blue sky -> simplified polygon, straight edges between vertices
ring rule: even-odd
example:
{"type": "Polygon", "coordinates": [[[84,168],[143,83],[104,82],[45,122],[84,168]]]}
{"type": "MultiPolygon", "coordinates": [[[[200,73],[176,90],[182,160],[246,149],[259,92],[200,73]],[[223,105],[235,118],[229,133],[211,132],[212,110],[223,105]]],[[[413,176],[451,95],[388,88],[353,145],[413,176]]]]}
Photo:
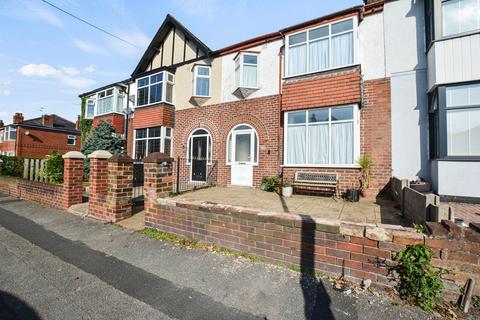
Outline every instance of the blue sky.
{"type": "Polygon", "coordinates": [[[135,44],[138,49],[106,35],[74,19],[38,0],[0,0],[0,118],[10,124],[14,112],[23,112],[26,118],[37,117],[43,113],[55,113],[74,121],[80,110],[79,94],[113,82],[128,78],[168,12],[174,16],[213,50],[263,34],[279,30],[284,27],[362,3],[358,0],[214,0],[52,0],[50,2],[135,44]]]}

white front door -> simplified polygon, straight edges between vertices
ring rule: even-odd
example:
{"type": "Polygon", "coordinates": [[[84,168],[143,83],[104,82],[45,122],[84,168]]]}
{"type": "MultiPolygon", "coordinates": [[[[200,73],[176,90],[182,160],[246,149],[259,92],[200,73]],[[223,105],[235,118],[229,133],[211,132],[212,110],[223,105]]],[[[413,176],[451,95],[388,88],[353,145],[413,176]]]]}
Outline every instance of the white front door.
{"type": "Polygon", "coordinates": [[[253,170],[254,154],[255,150],[254,146],[255,142],[253,138],[254,134],[253,130],[240,130],[232,132],[232,155],[231,178],[231,185],[240,186],[253,186],[253,170]]]}

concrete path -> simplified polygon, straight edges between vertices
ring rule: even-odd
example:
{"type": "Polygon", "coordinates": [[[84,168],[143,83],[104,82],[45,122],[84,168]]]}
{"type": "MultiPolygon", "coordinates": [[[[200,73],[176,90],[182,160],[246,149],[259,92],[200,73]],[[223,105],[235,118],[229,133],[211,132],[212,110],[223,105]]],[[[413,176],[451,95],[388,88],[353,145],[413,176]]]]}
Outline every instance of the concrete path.
{"type": "Polygon", "coordinates": [[[417,308],[408,307],[383,295],[377,296],[370,293],[350,294],[334,290],[329,282],[301,275],[292,271],[225,255],[199,250],[190,250],[148,237],[117,226],[103,224],[99,222],[8,197],[0,197],[0,319],[429,319],[426,315],[417,308]]]}

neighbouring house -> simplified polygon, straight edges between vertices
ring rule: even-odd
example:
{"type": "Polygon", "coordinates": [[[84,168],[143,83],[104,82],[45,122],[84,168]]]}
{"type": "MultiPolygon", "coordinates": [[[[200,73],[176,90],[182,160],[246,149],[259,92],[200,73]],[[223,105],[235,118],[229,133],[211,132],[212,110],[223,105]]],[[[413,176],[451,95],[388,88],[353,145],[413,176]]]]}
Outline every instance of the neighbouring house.
{"type": "Polygon", "coordinates": [[[69,151],[80,151],[80,132],[74,123],[54,114],[46,115],[33,119],[25,120],[22,113],[16,113],[13,117],[12,124],[4,125],[3,121],[0,121],[0,154],[4,155],[33,158],[41,158],[51,154],[55,150],[65,153],[69,151]]]}
{"type": "MultiPolygon", "coordinates": [[[[127,151],[133,158],[140,159],[158,150],[179,159],[186,159],[187,169],[181,171],[193,181],[204,181],[208,167],[216,165],[217,185],[259,186],[263,176],[284,175],[292,180],[296,171],[338,173],[340,193],[352,186],[358,186],[359,168],[356,162],[362,154],[373,157],[372,185],[378,192],[387,185],[392,174],[405,178],[421,177],[432,181],[436,191],[443,195],[458,195],[480,197],[480,188],[475,188],[461,177],[447,177],[450,171],[463,170],[464,177],[480,174],[478,162],[472,161],[480,155],[476,150],[474,135],[478,133],[475,108],[445,114],[445,97],[439,98],[443,84],[478,79],[479,68],[474,53],[478,53],[479,25],[475,18],[464,26],[461,22],[467,1],[458,0],[440,1],[398,1],[366,0],[364,4],[330,14],[220,49],[212,50],[172,16],[166,17],[129,79],[80,95],[91,101],[86,114],[97,122],[102,119],[118,120],[117,131],[127,136],[127,151]],[[429,146],[429,133],[438,138],[438,157],[430,158],[434,153],[429,146]],[[442,117],[439,129],[429,128],[429,113],[442,117]],[[425,21],[430,13],[435,31],[429,39],[425,21]],[[464,58],[451,60],[441,48],[464,58]],[[446,118],[452,119],[451,130],[459,134],[447,133],[446,118]],[[447,148],[448,142],[469,144],[447,148]],[[469,51],[461,50],[462,45],[469,45],[469,51]],[[434,102],[428,107],[428,96],[434,102]],[[457,153],[447,156],[450,149],[457,153]],[[462,32],[460,37],[454,36],[455,32],[462,32]],[[442,27],[445,22],[453,26],[442,27]]],[[[468,105],[457,105],[457,109],[475,107],[475,85],[469,84],[468,105]]],[[[465,88],[460,88],[449,96],[450,101],[466,92],[465,88]]],[[[468,1],[469,5],[478,13],[479,1],[468,1]]]]}

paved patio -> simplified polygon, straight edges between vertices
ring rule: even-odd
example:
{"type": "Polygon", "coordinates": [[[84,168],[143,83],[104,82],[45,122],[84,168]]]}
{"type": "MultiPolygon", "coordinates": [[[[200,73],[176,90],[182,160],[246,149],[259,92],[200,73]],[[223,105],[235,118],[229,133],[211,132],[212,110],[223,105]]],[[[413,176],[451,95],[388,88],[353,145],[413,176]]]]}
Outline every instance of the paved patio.
{"type": "Polygon", "coordinates": [[[403,220],[399,209],[395,208],[393,201],[385,199],[373,200],[368,200],[362,199],[356,203],[348,202],[341,199],[334,199],[329,197],[294,195],[290,198],[284,198],[275,193],[264,192],[257,189],[234,187],[223,188],[219,187],[212,187],[214,188],[203,189],[183,194],[174,198],[180,199],[198,201],[204,201],[246,207],[257,208],[270,211],[291,213],[298,214],[307,214],[318,217],[329,219],[336,219],[353,222],[364,223],[376,223],[410,225],[403,220]]]}

